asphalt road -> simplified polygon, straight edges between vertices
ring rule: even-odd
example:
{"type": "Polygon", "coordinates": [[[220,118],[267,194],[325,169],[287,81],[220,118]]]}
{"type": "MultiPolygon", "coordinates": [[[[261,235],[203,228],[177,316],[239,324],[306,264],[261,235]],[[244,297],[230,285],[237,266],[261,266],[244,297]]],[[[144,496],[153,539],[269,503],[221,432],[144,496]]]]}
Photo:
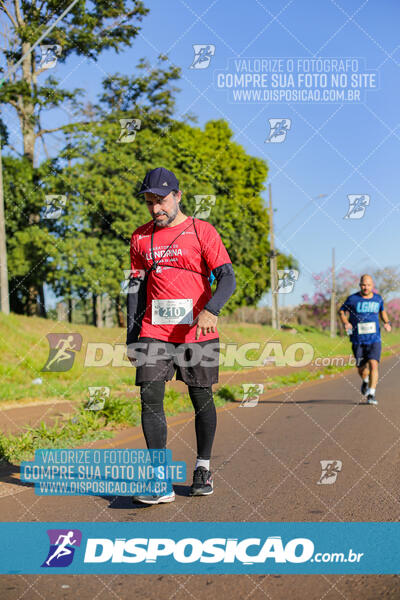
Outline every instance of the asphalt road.
{"type": "MultiPolygon", "coordinates": [[[[31,488],[20,484],[17,469],[4,474],[0,490],[0,517],[2,521],[115,521],[119,522],[166,521],[398,521],[400,513],[400,481],[398,476],[400,459],[400,406],[398,397],[399,355],[382,362],[377,407],[360,405],[359,379],[354,370],[334,379],[290,388],[271,397],[263,399],[254,408],[244,408],[236,404],[220,410],[212,466],[215,478],[215,493],[210,497],[189,498],[188,492],[195,455],[193,416],[182,414],[170,419],[168,446],[172,449],[174,460],[186,460],[188,467],[188,483],[175,486],[176,502],[166,505],[153,506],[133,505],[127,498],[75,497],[38,497],[31,488]],[[317,485],[321,475],[320,460],[342,461],[342,469],[333,485],[317,485]]],[[[140,576],[4,575],[0,577],[0,597],[5,600],[29,599],[62,600],[76,598],[103,600],[191,598],[197,600],[226,595],[231,599],[315,600],[400,598],[400,580],[399,576],[275,575],[197,575],[187,576],[165,575],[140,576]]],[[[144,447],[140,428],[121,431],[114,440],[95,443],[95,447],[144,447]]],[[[252,382],[250,373],[243,381],[252,382]]]]}

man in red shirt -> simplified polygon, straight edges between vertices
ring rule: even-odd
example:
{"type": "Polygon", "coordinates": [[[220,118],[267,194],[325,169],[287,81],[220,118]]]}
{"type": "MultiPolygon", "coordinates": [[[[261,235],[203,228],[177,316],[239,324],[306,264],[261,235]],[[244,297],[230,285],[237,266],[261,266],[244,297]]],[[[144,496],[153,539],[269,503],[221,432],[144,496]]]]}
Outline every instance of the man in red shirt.
{"type": "MultiPolygon", "coordinates": [[[[208,222],[184,215],[180,209],[181,193],[178,180],[171,171],[161,167],[147,172],[140,193],[144,195],[152,220],[134,231],[131,240],[131,273],[128,292],[128,319],[127,334],[128,356],[136,368],[136,385],[140,386],[143,431],[148,449],[165,449],[167,439],[167,426],[163,407],[165,381],[171,380],[176,370],[176,378],[186,383],[195,411],[195,426],[197,445],[197,458],[189,495],[210,495],[213,491],[213,482],[210,467],[210,456],[216,428],[216,413],[211,386],[218,381],[219,359],[219,335],[217,329],[217,321],[220,310],[235,290],[236,284],[231,261],[218,233],[208,222]],[[213,296],[209,280],[212,271],[217,283],[217,288],[213,296]]],[[[176,494],[172,493],[149,496],[135,496],[133,501],[155,504],[174,501],[176,494]]]]}

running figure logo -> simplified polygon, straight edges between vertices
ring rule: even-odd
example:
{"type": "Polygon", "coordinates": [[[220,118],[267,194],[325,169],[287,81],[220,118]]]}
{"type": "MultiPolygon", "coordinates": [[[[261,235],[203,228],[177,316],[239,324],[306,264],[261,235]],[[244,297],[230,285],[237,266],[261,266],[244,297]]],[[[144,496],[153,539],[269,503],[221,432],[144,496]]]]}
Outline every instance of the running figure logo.
{"type": "Polygon", "coordinates": [[[320,462],[322,473],[320,478],[317,484],[331,484],[335,483],[339,472],[342,470],[342,462],[338,460],[321,460],[320,462]]]}
{"type": "Polygon", "coordinates": [[[215,53],[215,45],[209,44],[193,44],[193,48],[195,55],[192,63],[190,66],[191,69],[204,69],[208,67],[210,63],[211,59],[215,53]]]}
{"type": "Polygon", "coordinates": [[[78,333],[71,334],[67,333],[56,334],[46,334],[50,346],[48,359],[42,371],[61,372],[67,371],[72,368],[75,356],[75,352],[81,350],[82,340],[82,336],[78,333]]]}
{"type": "Polygon", "coordinates": [[[58,57],[61,55],[61,45],[55,44],[49,45],[40,45],[41,57],[39,63],[39,67],[44,70],[50,69],[55,67],[57,62],[58,57]]]}
{"type": "Polygon", "coordinates": [[[363,217],[365,213],[367,207],[370,203],[370,196],[365,194],[361,195],[350,194],[347,197],[349,201],[349,206],[347,214],[343,217],[346,219],[359,219],[363,217]]]}
{"type": "Polygon", "coordinates": [[[298,271],[294,269],[277,270],[278,274],[278,283],[276,288],[275,293],[288,293],[292,292],[295,284],[298,279],[299,275],[298,271]]]}
{"type": "Polygon", "coordinates": [[[196,204],[194,215],[197,218],[205,220],[209,217],[211,211],[211,207],[215,205],[216,201],[215,195],[196,195],[194,196],[196,204]]]}
{"type": "Polygon", "coordinates": [[[141,126],[141,119],[135,119],[131,118],[129,119],[119,119],[120,123],[121,129],[120,135],[117,141],[119,143],[130,143],[134,141],[136,136],[136,132],[140,130],[141,126]]]}
{"type": "Polygon", "coordinates": [[[251,383],[249,384],[242,384],[243,390],[243,399],[239,407],[254,407],[258,405],[259,397],[264,391],[264,384],[255,384],[251,383]]]}
{"type": "Polygon", "coordinates": [[[84,407],[85,410],[91,410],[95,411],[103,409],[106,401],[110,396],[110,387],[88,387],[89,393],[89,399],[87,403],[84,407]]]}
{"type": "Polygon", "coordinates": [[[46,203],[46,207],[43,215],[43,219],[56,219],[60,217],[62,213],[63,208],[66,204],[66,199],[67,199],[65,195],[45,195],[46,203]]]}
{"type": "Polygon", "coordinates": [[[75,552],[75,548],[80,546],[82,538],[82,534],[80,530],[54,529],[56,530],[47,530],[50,542],[50,546],[48,554],[44,562],[40,567],[54,567],[56,568],[69,566],[72,562],[75,552]]]}
{"type": "Polygon", "coordinates": [[[291,127],[291,119],[269,119],[270,132],[269,135],[265,141],[265,143],[281,143],[285,141],[287,134],[291,127]]]}

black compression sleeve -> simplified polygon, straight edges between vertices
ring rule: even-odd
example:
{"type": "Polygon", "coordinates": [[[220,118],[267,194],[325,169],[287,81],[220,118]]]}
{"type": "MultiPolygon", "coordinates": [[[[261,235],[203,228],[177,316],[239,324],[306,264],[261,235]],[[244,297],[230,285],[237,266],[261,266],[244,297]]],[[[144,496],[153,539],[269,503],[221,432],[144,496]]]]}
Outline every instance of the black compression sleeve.
{"type": "Polygon", "coordinates": [[[126,345],[139,341],[138,340],[141,329],[142,321],[146,308],[146,298],[147,276],[144,280],[137,277],[129,279],[127,298],[127,336],[126,345]]]}
{"type": "Polygon", "coordinates": [[[236,282],[233,268],[231,263],[227,263],[212,270],[217,282],[217,288],[212,298],[207,303],[204,308],[213,314],[218,316],[222,308],[236,289],[236,282]]]}
{"type": "Polygon", "coordinates": [[[188,386],[189,393],[195,412],[195,426],[197,445],[197,458],[210,459],[217,423],[217,417],[215,405],[213,399],[212,387],[200,387],[188,386]]]}
{"type": "Polygon", "coordinates": [[[165,386],[165,381],[152,381],[150,382],[144,382],[140,384],[141,408],[142,406],[141,417],[142,427],[148,449],[163,449],[166,447],[167,435],[167,425],[163,405],[165,386]]]}

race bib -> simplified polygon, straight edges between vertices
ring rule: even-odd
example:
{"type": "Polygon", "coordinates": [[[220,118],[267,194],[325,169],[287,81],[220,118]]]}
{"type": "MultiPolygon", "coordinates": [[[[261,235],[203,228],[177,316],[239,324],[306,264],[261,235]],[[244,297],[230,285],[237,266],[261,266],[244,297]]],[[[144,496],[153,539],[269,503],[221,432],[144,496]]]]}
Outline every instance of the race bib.
{"type": "Polygon", "coordinates": [[[374,322],[366,322],[364,323],[358,323],[357,327],[358,329],[358,334],[371,334],[376,333],[376,323],[374,322]]]}
{"type": "Polygon", "coordinates": [[[164,325],[191,324],[193,320],[193,299],[152,299],[152,325],[164,325]]]}

